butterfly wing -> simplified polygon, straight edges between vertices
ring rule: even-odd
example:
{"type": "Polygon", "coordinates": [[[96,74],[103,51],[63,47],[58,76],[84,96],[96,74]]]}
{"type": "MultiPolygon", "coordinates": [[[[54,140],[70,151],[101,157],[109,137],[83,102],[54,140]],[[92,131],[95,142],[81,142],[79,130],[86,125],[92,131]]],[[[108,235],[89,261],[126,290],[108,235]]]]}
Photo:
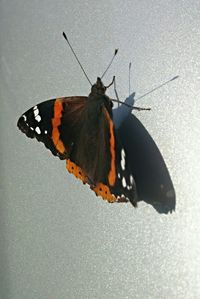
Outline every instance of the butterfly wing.
{"type": "Polygon", "coordinates": [[[23,114],[19,119],[17,125],[22,132],[26,134],[27,137],[31,138],[35,138],[39,141],[44,143],[47,148],[51,150],[52,154],[59,157],[61,159],[65,159],[69,156],[74,137],[76,137],[76,132],[79,132],[79,122],[77,122],[79,115],[81,115],[85,104],[87,100],[87,97],[64,97],[50,100],[43,102],[33,107],[23,114]],[[76,116],[74,119],[74,115],[76,116]]]}
{"type": "Polygon", "coordinates": [[[70,157],[67,161],[67,169],[77,177],[81,179],[84,183],[88,183],[93,191],[98,195],[109,202],[124,202],[129,201],[136,207],[136,188],[133,176],[129,170],[127,155],[125,150],[121,145],[119,138],[112,119],[112,112],[104,105],[100,105],[94,102],[94,106],[91,102],[87,105],[86,112],[84,117],[85,121],[80,120],[82,123],[78,138],[72,150],[70,157]]]}
{"type": "Polygon", "coordinates": [[[44,143],[47,148],[55,155],[62,159],[66,159],[66,166],[67,170],[85,183],[88,183],[93,191],[104,199],[110,202],[115,202],[130,201],[135,207],[136,203],[136,189],[133,177],[128,167],[127,157],[125,149],[121,146],[112,118],[112,113],[109,113],[105,106],[99,105],[95,103],[88,103],[88,97],[67,97],[65,98],[58,98],[41,103],[30,109],[20,117],[17,124],[20,130],[26,134],[29,138],[35,138],[39,141],[44,143]]]}
{"type": "Polygon", "coordinates": [[[97,154],[97,158],[96,160],[100,163],[97,163],[96,173],[100,173],[102,176],[98,181],[94,187],[92,187],[96,194],[101,196],[110,202],[123,202],[130,201],[135,207],[137,204],[136,185],[128,164],[128,159],[126,151],[121,144],[111,116],[104,106],[103,108],[102,114],[104,121],[103,119],[104,126],[101,125],[101,137],[100,142],[101,146],[98,146],[99,150],[97,154]],[[102,170],[104,171],[102,174],[102,170]]]}

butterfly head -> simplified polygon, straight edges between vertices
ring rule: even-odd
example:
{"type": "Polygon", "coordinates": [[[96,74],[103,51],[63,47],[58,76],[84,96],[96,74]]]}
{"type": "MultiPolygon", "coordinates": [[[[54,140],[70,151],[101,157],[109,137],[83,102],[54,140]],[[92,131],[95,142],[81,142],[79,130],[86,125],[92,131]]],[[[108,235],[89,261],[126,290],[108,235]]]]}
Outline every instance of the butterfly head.
{"type": "Polygon", "coordinates": [[[106,88],[102,82],[100,77],[98,77],[96,82],[93,86],[92,84],[91,93],[91,94],[95,95],[99,94],[97,95],[104,95],[106,90],[106,88]]]}

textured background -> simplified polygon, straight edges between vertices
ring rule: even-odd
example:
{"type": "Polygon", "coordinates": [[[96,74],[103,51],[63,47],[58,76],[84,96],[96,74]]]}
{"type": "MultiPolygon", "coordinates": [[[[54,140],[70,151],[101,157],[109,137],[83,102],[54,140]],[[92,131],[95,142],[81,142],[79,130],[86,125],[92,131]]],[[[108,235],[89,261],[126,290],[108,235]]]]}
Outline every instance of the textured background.
{"type": "MultiPolygon", "coordinates": [[[[2,299],[27,299],[96,298],[101,299],[124,298],[200,298],[200,256],[199,217],[200,201],[199,182],[200,170],[199,157],[200,141],[199,137],[200,123],[199,117],[200,109],[199,99],[200,87],[199,44],[200,34],[199,1],[191,0],[179,1],[165,0],[143,1],[73,1],[10,1],[2,0],[0,10],[0,61],[1,65],[0,90],[1,111],[0,124],[1,161],[0,254],[0,290],[2,299]],[[176,211],[171,214],[158,213],[151,205],[141,202],[136,210],[130,205],[109,205],[98,198],[87,188],[65,171],[65,163],[55,158],[40,144],[25,137],[16,127],[17,119],[24,111],[43,100],[65,95],[88,95],[90,88],[62,37],[62,30],[67,33],[91,80],[95,81],[97,76],[102,74],[115,48],[119,48],[119,55],[104,80],[105,84],[109,83],[114,73],[117,77],[118,94],[124,100],[128,92],[128,62],[133,61],[132,85],[138,96],[175,75],[180,75],[180,79],[141,100],[139,104],[143,106],[151,106],[152,112],[135,113],[151,135],[163,155],[176,191],[176,211]]],[[[109,95],[113,96],[113,92],[109,89],[109,95]]]]}

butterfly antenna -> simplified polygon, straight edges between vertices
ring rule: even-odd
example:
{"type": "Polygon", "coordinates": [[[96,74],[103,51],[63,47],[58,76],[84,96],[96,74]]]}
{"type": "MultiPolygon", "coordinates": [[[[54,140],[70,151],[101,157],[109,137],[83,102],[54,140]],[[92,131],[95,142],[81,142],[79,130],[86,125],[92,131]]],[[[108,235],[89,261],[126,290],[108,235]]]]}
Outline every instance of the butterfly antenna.
{"type": "Polygon", "coordinates": [[[92,84],[85,71],[75,52],[68,39],[64,31],[63,34],[63,35],[69,46],[79,65],[81,68],[84,74],[91,86],[92,86],[92,84]]]}
{"type": "Polygon", "coordinates": [[[118,51],[118,49],[115,49],[114,55],[113,56],[111,60],[106,69],[101,77],[101,79],[102,79],[112,64],[113,61],[118,51]]]}
{"type": "Polygon", "coordinates": [[[176,76],[167,81],[163,83],[151,90],[142,95],[136,99],[134,100],[137,101],[142,98],[155,91],[159,89],[165,85],[171,82],[172,81],[173,81],[178,78],[180,77],[178,76],[176,76]]]}
{"type": "Polygon", "coordinates": [[[129,64],[129,95],[130,97],[131,87],[131,61],[129,64]]]}

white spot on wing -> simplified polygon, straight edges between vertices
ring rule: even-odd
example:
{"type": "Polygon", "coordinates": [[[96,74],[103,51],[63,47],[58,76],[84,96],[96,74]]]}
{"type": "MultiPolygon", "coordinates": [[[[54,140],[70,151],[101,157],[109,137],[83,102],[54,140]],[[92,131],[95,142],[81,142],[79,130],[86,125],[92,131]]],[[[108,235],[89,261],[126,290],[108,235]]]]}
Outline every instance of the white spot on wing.
{"type": "Polygon", "coordinates": [[[118,177],[120,180],[121,176],[120,173],[118,173],[118,177]]]}
{"type": "Polygon", "coordinates": [[[37,105],[33,107],[33,110],[39,109],[37,107],[37,105]]]}
{"type": "Polygon", "coordinates": [[[39,122],[41,121],[41,116],[39,115],[38,114],[35,118],[36,121],[39,122]]]}
{"type": "Polygon", "coordinates": [[[40,110],[36,109],[33,111],[34,113],[35,118],[39,113],[39,111],[40,110]]]}
{"type": "Polygon", "coordinates": [[[44,133],[47,134],[47,130],[45,130],[44,133]]]}
{"type": "Polygon", "coordinates": [[[27,119],[26,115],[22,115],[22,118],[23,116],[25,123],[27,119]]]}
{"type": "Polygon", "coordinates": [[[126,180],[124,176],[122,179],[122,185],[124,188],[128,185],[126,185],[126,180]]]}
{"type": "Polygon", "coordinates": [[[125,152],[123,148],[121,151],[121,166],[122,170],[125,170],[125,155],[126,157],[125,152]]]}
{"type": "Polygon", "coordinates": [[[130,175],[130,183],[133,184],[134,180],[132,175],[130,175]]]}
{"type": "Polygon", "coordinates": [[[37,134],[41,134],[41,131],[39,127],[36,127],[35,130],[37,134]]]}

